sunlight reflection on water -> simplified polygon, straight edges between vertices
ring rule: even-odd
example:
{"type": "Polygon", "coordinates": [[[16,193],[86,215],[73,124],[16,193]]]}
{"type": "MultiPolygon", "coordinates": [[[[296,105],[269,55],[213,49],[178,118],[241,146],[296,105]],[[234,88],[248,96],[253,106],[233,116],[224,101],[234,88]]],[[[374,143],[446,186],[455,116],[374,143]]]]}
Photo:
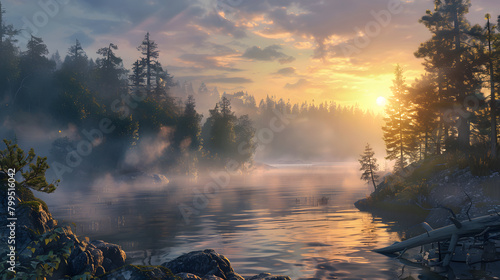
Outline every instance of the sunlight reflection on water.
{"type": "MultiPolygon", "coordinates": [[[[207,208],[199,215],[192,215],[190,224],[185,223],[178,209],[179,203],[191,201],[195,189],[207,182],[208,178],[201,178],[196,181],[171,178],[170,185],[144,188],[140,186],[113,186],[116,190],[101,191],[103,186],[93,186],[92,192],[76,191],[60,188],[54,196],[46,198],[55,218],[77,223],[76,234],[120,244],[128,254],[128,261],[137,264],[150,264],[157,265],[190,251],[211,248],[224,255],[230,260],[235,270],[244,276],[250,276],[263,272],[289,275],[294,279],[305,278],[328,279],[396,279],[401,272],[402,265],[397,261],[372,252],[374,248],[386,246],[400,239],[396,233],[388,231],[388,225],[368,213],[359,212],[353,205],[356,200],[365,197],[370,191],[369,187],[360,181],[357,165],[348,164],[335,166],[310,166],[290,167],[261,171],[256,174],[232,176],[230,185],[210,200],[207,208]]],[[[418,271],[406,268],[406,274],[418,275],[418,271]]]]}

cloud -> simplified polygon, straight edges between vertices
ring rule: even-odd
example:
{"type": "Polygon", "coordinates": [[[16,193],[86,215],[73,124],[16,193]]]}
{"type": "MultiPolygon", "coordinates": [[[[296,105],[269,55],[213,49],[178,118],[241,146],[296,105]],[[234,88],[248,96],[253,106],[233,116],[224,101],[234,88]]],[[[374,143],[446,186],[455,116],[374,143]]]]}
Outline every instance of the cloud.
{"type": "Polygon", "coordinates": [[[220,74],[216,75],[192,75],[180,76],[176,76],[176,79],[182,82],[187,81],[196,81],[214,84],[216,83],[227,84],[245,84],[254,83],[252,82],[254,81],[249,78],[241,77],[229,77],[225,74],[220,74]]]}
{"type": "Polygon", "coordinates": [[[219,70],[223,71],[236,72],[241,71],[241,69],[234,68],[232,63],[226,61],[222,59],[223,57],[207,54],[183,54],[178,58],[185,64],[190,65],[195,68],[200,68],[204,70],[219,70]]]}
{"type": "Polygon", "coordinates": [[[241,77],[228,77],[226,78],[220,78],[208,79],[207,82],[212,83],[222,83],[237,84],[252,83],[254,82],[250,79],[241,77]]]}
{"type": "Polygon", "coordinates": [[[278,71],[274,73],[275,75],[286,76],[292,76],[296,75],[296,68],[292,67],[288,67],[280,69],[278,71]]]}
{"type": "Polygon", "coordinates": [[[360,31],[364,32],[369,25],[373,29],[373,24],[381,22],[381,33],[388,35],[378,39],[393,41],[399,37],[405,36],[405,32],[401,30],[395,30],[397,26],[410,24],[417,25],[420,17],[425,14],[425,10],[433,7],[426,1],[401,1],[401,11],[387,15],[391,1],[385,0],[353,0],[349,1],[335,0],[328,1],[318,0],[291,0],[287,1],[271,0],[257,0],[255,1],[245,1],[234,9],[232,18],[237,19],[241,25],[248,22],[259,27],[254,29],[254,34],[268,38],[280,38],[301,43],[302,48],[310,49],[314,48],[314,58],[321,58],[330,57],[333,46],[359,36],[360,31]],[[312,44],[307,44],[304,39],[312,44]]]}
{"type": "Polygon", "coordinates": [[[295,58],[287,55],[280,51],[282,48],[278,45],[272,45],[262,49],[257,46],[249,47],[242,56],[242,57],[260,61],[271,61],[278,60],[279,63],[284,64],[294,62],[295,58]]]}
{"type": "Polygon", "coordinates": [[[235,23],[228,20],[213,12],[212,12],[207,15],[198,21],[199,26],[212,32],[216,29],[217,33],[228,35],[237,39],[241,39],[247,37],[246,31],[244,28],[236,26],[235,23]]]}
{"type": "Polygon", "coordinates": [[[299,79],[296,83],[292,84],[288,83],[283,87],[288,90],[293,90],[302,89],[311,85],[311,84],[308,80],[304,79],[299,79]]]}
{"type": "Polygon", "coordinates": [[[278,59],[278,62],[281,64],[287,64],[292,62],[295,61],[295,58],[291,56],[287,56],[289,57],[286,57],[278,59]]]}

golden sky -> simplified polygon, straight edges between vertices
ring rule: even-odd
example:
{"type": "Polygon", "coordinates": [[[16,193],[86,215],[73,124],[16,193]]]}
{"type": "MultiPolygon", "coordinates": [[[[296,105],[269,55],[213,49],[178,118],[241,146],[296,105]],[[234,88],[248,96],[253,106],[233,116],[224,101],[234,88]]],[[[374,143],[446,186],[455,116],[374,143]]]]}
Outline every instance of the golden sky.
{"type": "MultiPolygon", "coordinates": [[[[217,87],[220,93],[244,90],[258,99],[270,95],[294,102],[311,101],[319,102],[328,101],[351,105],[358,104],[363,108],[381,110],[376,101],[378,97],[389,97],[394,67],[398,63],[405,68],[409,83],[422,72],[421,60],[413,57],[420,43],[430,38],[430,34],[418,20],[429,9],[433,8],[433,0],[157,0],[139,1],[133,0],[87,1],[63,0],[32,1],[2,0],[3,5],[7,12],[6,21],[23,30],[19,45],[24,46],[29,33],[43,38],[52,53],[58,49],[62,57],[75,39],[79,39],[89,57],[96,58],[96,50],[113,42],[119,46],[118,55],[124,59],[124,65],[127,69],[141,55],[136,49],[147,31],[158,44],[161,52],[160,61],[178,81],[192,81],[195,89],[203,82],[210,88],[217,87]]],[[[484,24],[484,14],[490,12],[495,19],[500,12],[500,0],[473,0],[469,18],[472,24],[484,24]]]]}

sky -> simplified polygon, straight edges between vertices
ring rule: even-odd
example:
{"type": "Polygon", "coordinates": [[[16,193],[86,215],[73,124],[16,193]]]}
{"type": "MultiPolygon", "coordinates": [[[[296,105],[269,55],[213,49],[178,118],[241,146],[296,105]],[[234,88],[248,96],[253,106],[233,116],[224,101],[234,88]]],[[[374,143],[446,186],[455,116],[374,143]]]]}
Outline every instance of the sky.
{"type": "MultiPolygon", "coordinates": [[[[43,38],[51,53],[58,51],[64,57],[70,45],[78,39],[89,57],[97,58],[96,50],[113,43],[119,46],[117,54],[123,58],[125,67],[130,69],[133,62],[140,57],[138,48],[147,31],[159,47],[161,64],[179,81],[191,81],[196,88],[202,81],[210,88],[217,87],[220,92],[232,93],[243,90],[259,99],[268,95],[294,102],[336,102],[343,105],[358,105],[364,109],[382,110],[381,97],[389,97],[395,64],[403,65],[409,84],[423,72],[422,59],[416,59],[413,54],[421,43],[429,39],[431,33],[418,21],[433,4],[433,0],[142,0],[80,0],[1,0],[6,13],[5,20],[22,31],[19,42],[22,49],[31,34],[43,38]]],[[[490,12],[495,19],[500,13],[500,0],[473,0],[468,18],[471,23],[485,24],[484,15],[490,12]]]]}

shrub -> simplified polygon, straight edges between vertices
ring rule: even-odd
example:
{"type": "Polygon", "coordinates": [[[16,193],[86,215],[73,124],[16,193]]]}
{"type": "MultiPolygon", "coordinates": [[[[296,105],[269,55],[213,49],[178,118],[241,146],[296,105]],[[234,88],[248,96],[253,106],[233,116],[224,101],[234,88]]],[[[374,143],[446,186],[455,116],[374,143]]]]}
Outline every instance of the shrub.
{"type": "MultiPolygon", "coordinates": [[[[59,180],[56,181],[50,184],[46,181],[45,173],[49,167],[46,157],[36,157],[34,149],[30,149],[27,156],[23,150],[19,148],[17,144],[12,144],[12,141],[7,140],[3,140],[7,148],[2,151],[0,149],[0,178],[7,179],[10,169],[14,169],[16,173],[20,172],[24,180],[16,184],[22,187],[17,189],[22,192],[22,188],[29,188],[40,192],[51,193],[55,190],[59,180]]],[[[25,195],[29,195],[29,193],[25,195]]]]}

